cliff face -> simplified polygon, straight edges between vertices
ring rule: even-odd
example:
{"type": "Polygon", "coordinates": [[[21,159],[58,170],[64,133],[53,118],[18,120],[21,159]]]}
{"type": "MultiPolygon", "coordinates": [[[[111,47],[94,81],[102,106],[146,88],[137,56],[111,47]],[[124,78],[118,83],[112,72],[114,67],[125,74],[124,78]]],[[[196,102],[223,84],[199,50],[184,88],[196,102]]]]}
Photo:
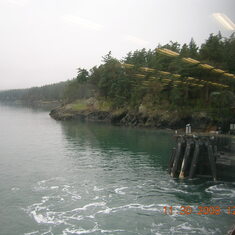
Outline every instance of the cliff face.
{"type": "Polygon", "coordinates": [[[216,123],[209,118],[205,113],[198,113],[193,115],[187,114],[183,114],[179,112],[175,111],[161,110],[153,110],[149,112],[142,106],[136,111],[125,109],[115,110],[107,108],[103,108],[96,104],[90,105],[88,100],[84,102],[86,102],[85,106],[83,100],[83,105],[79,104],[79,109],[77,104],[73,104],[65,105],[61,107],[54,109],[49,113],[51,117],[57,120],[78,120],[98,122],[108,122],[115,125],[128,126],[138,127],[159,128],[163,128],[178,129],[185,128],[185,125],[189,123],[191,124],[193,128],[202,131],[215,130],[216,123]]]}

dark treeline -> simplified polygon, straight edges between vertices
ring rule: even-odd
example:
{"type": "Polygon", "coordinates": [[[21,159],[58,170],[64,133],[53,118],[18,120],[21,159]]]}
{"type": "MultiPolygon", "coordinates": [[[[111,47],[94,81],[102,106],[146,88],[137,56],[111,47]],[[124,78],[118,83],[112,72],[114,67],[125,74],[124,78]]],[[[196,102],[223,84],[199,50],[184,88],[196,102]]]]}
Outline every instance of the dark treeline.
{"type": "Polygon", "coordinates": [[[26,103],[32,103],[35,101],[59,101],[63,99],[64,97],[64,91],[68,84],[68,81],[64,82],[62,82],[49,85],[47,85],[40,87],[36,87],[25,89],[18,89],[2,91],[0,93],[0,100],[5,101],[22,101],[26,103]]]}

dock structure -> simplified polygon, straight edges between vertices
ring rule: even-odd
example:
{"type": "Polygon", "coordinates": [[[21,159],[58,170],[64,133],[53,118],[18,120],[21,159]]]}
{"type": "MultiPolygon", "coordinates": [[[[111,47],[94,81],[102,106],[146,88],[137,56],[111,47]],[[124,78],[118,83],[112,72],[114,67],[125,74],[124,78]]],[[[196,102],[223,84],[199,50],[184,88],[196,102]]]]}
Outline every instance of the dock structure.
{"type": "MultiPolygon", "coordinates": [[[[231,136],[227,135],[213,135],[199,134],[195,135],[190,133],[191,134],[176,135],[176,147],[172,149],[172,154],[169,161],[168,171],[171,176],[175,178],[184,179],[186,178],[191,179],[202,176],[210,176],[215,181],[216,181],[221,172],[225,167],[235,167],[235,153],[231,153],[235,150],[235,142],[231,136]]],[[[235,171],[234,176],[235,178],[235,171]]]]}

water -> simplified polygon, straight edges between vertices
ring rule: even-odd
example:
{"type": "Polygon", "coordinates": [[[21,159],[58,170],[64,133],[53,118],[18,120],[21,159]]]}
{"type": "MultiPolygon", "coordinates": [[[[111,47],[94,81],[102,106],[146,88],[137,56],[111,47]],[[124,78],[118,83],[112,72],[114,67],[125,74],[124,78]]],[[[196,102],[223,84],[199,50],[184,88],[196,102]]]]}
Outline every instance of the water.
{"type": "Polygon", "coordinates": [[[173,144],[172,133],[165,131],[156,131],[115,127],[101,124],[89,124],[77,122],[58,122],[50,118],[47,111],[43,111],[17,107],[0,106],[0,235],[67,234],[198,234],[225,234],[234,222],[234,215],[228,215],[226,207],[235,205],[235,182],[219,182],[215,183],[207,180],[181,181],[172,179],[167,173],[167,165],[170,149],[173,144]],[[178,214],[181,206],[189,206],[195,211],[201,206],[206,205],[220,206],[221,210],[221,215],[200,215],[196,214],[182,215],[178,214]],[[164,214],[164,206],[173,206],[173,214],[164,214]]]}

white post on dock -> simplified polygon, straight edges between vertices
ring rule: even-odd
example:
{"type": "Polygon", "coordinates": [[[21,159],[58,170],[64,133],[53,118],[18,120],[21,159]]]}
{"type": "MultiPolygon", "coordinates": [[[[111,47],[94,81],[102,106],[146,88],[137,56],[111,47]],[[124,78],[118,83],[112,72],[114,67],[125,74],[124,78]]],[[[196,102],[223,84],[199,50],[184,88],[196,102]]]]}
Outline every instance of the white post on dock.
{"type": "Polygon", "coordinates": [[[186,126],[186,134],[191,134],[191,126],[192,125],[188,124],[186,126]]]}
{"type": "Polygon", "coordinates": [[[235,130],[235,124],[230,124],[230,130],[235,130]]]}

